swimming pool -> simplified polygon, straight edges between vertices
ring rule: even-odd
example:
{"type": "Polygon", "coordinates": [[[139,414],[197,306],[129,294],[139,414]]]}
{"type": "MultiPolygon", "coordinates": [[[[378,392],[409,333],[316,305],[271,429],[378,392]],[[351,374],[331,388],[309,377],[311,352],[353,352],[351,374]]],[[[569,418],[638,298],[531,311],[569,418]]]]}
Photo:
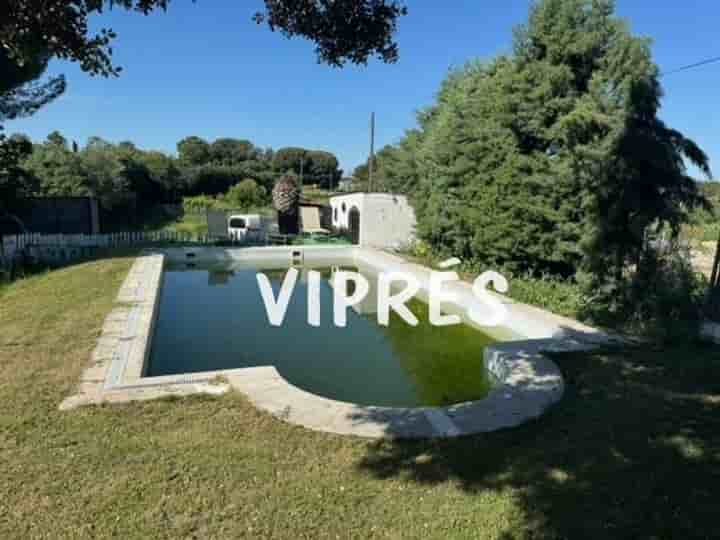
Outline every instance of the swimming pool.
{"type": "Polygon", "coordinates": [[[256,278],[258,271],[267,274],[276,297],[289,265],[237,261],[211,264],[167,263],[164,269],[158,314],[145,376],[150,377],[272,365],[290,383],[308,392],[334,400],[364,405],[400,407],[441,406],[481,399],[489,391],[491,383],[483,361],[483,348],[497,340],[468,324],[440,327],[429,325],[427,305],[417,298],[407,304],[420,323],[414,328],[391,312],[389,326],[381,326],[376,319],[376,296],[377,274],[372,268],[360,266],[353,260],[336,259],[299,266],[300,277],[291,297],[283,324],[277,328],[269,323],[256,278]],[[369,281],[371,291],[363,302],[348,309],[346,328],[333,325],[333,275],[340,270],[357,271],[369,281]],[[307,276],[311,269],[321,271],[320,304],[320,326],[314,327],[307,322],[307,276]]]}
{"type": "MultiPolygon", "coordinates": [[[[249,248],[226,248],[214,246],[185,246],[146,250],[136,258],[104,323],[87,367],[80,375],[78,387],[58,405],[64,411],[86,405],[199,395],[221,395],[234,390],[243,394],[255,407],[287,422],[320,431],[364,437],[452,437],[513,427],[540,415],[562,397],[565,388],[561,372],[544,351],[580,351],[623,341],[563,317],[495,295],[508,312],[501,327],[477,322],[477,310],[488,306],[469,283],[454,281],[442,288],[454,297],[442,303],[442,312],[473,318],[472,327],[435,329],[422,333],[401,323],[380,328],[371,312],[383,310],[366,301],[347,311],[348,323],[345,328],[329,327],[329,310],[336,314],[327,301],[331,290],[337,298],[344,296],[340,268],[358,268],[372,282],[375,275],[402,274],[419,283],[419,299],[427,300],[437,271],[394,254],[366,247],[304,246],[249,248]],[[292,327],[301,320],[293,318],[286,334],[273,333],[256,313],[259,294],[249,277],[260,268],[270,276],[261,295],[271,299],[283,274],[298,277],[303,275],[290,313],[302,313],[305,275],[310,289],[323,297],[321,316],[328,334],[315,335],[310,325],[292,327]],[[368,339],[352,341],[353,328],[362,330],[368,339]],[[312,269],[325,269],[325,282],[312,269]],[[238,325],[247,316],[255,324],[238,325]]],[[[424,319],[425,306],[421,302],[410,305],[424,319]]]]}

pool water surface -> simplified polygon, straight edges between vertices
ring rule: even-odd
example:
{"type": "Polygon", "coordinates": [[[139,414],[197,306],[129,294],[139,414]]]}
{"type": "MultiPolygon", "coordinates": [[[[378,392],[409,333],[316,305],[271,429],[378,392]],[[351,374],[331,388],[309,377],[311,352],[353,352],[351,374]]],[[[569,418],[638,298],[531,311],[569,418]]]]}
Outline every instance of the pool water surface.
{"type": "Polygon", "coordinates": [[[414,328],[391,312],[389,327],[377,324],[375,292],[376,276],[370,271],[349,264],[312,268],[322,273],[321,296],[321,325],[313,328],[307,321],[307,267],[298,267],[301,273],[289,304],[284,322],[280,327],[270,326],[255,274],[260,270],[270,278],[276,298],[287,269],[260,269],[243,264],[229,265],[209,266],[167,265],[164,272],[159,309],[146,376],[154,376],[272,365],[290,383],[309,392],[332,399],[364,405],[404,407],[439,406],[480,399],[489,391],[490,381],[483,364],[483,348],[496,340],[479,330],[466,324],[438,327],[429,324],[426,304],[416,299],[407,306],[420,320],[414,328]],[[334,327],[331,276],[338,269],[360,271],[371,284],[370,293],[362,303],[347,309],[347,324],[345,328],[334,327]]]}

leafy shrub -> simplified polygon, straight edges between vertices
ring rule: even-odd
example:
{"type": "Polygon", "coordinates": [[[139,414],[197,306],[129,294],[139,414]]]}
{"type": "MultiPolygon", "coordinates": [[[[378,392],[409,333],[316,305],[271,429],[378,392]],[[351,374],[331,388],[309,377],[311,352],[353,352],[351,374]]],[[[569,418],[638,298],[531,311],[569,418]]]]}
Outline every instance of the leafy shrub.
{"type": "Polygon", "coordinates": [[[596,323],[646,337],[662,344],[693,340],[697,337],[707,285],[706,278],[693,270],[688,256],[678,251],[662,255],[650,250],[644,254],[633,276],[616,287],[607,287],[601,290],[585,305],[583,314],[596,323]]]}
{"type": "Polygon", "coordinates": [[[529,274],[509,278],[509,287],[508,296],[520,302],[541,307],[559,315],[573,318],[577,318],[582,311],[586,298],[578,284],[570,279],[563,279],[549,275],[534,277],[529,274]]]}
{"type": "Polygon", "coordinates": [[[428,260],[432,256],[431,247],[427,243],[422,240],[417,240],[411,244],[408,249],[408,254],[415,258],[422,260],[428,260]]]}
{"type": "Polygon", "coordinates": [[[265,189],[257,184],[253,179],[246,179],[233,186],[223,197],[225,203],[234,207],[243,209],[265,205],[267,201],[267,193],[265,189]]]}
{"type": "Polygon", "coordinates": [[[716,241],[720,235],[720,223],[717,222],[713,223],[709,223],[705,224],[702,228],[702,235],[701,237],[702,241],[716,241]]]}
{"type": "Polygon", "coordinates": [[[203,195],[217,195],[225,192],[232,186],[240,181],[243,177],[236,167],[212,164],[206,164],[193,167],[188,167],[183,173],[185,181],[187,194],[192,196],[203,195]]]}
{"type": "MultiPolygon", "coordinates": [[[[516,301],[533,305],[560,315],[574,318],[578,317],[586,300],[578,283],[571,279],[565,279],[551,275],[534,276],[529,273],[518,275],[514,275],[506,269],[495,269],[507,278],[509,286],[508,296],[516,301]]],[[[429,266],[436,266],[442,258],[432,251],[431,246],[422,240],[417,240],[402,253],[429,266]]],[[[466,280],[470,281],[485,271],[493,268],[479,261],[463,261],[456,269],[466,280]]]]}
{"type": "Polygon", "coordinates": [[[224,202],[221,198],[205,195],[199,195],[192,197],[185,197],[183,200],[183,210],[187,213],[200,213],[205,211],[208,209],[222,209],[226,206],[224,202]]]}

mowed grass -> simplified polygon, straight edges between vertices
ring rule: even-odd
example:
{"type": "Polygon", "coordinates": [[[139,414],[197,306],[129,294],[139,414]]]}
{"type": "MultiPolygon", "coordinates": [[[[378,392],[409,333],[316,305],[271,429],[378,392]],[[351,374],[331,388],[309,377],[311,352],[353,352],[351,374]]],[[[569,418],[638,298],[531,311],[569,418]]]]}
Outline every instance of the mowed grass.
{"type": "Polygon", "coordinates": [[[420,538],[570,539],[647,538],[720,538],[717,510],[720,491],[720,352],[700,345],[665,351],[627,351],[621,354],[567,355],[556,357],[569,385],[563,401],[542,418],[519,428],[452,441],[368,441],[317,433],[286,424],[253,408],[238,394],[84,408],[60,413],[56,407],[71,391],[88,359],[100,328],[132,259],[119,256],[27,278],[0,290],[0,538],[420,538]]]}
{"type": "Polygon", "coordinates": [[[198,214],[187,213],[176,220],[172,221],[164,226],[163,230],[180,233],[191,234],[195,236],[204,235],[208,233],[207,219],[205,214],[198,213],[198,214]]]}

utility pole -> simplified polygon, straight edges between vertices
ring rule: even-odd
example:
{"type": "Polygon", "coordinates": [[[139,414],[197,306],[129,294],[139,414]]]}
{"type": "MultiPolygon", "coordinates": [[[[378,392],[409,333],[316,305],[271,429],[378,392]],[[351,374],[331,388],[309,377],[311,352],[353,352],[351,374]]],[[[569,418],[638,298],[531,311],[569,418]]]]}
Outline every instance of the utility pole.
{"type": "Polygon", "coordinates": [[[372,112],[370,122],[370,155],[368,165],[368,192],[372,192],[373,182],[374,149],[375,127],[375,114],[376,113],[372,112]]]}
{"type": "Polygon", "coordinates": [[[298,227],[298,233],[302,233],[302,220],[301,216],[300,205],[302,201],[303,187],[304,179],[303,181],[304,169],[304,156],[301,156],[300,171],[299,185],[298,198],[298,213],[297,217],[298,227]]]}

